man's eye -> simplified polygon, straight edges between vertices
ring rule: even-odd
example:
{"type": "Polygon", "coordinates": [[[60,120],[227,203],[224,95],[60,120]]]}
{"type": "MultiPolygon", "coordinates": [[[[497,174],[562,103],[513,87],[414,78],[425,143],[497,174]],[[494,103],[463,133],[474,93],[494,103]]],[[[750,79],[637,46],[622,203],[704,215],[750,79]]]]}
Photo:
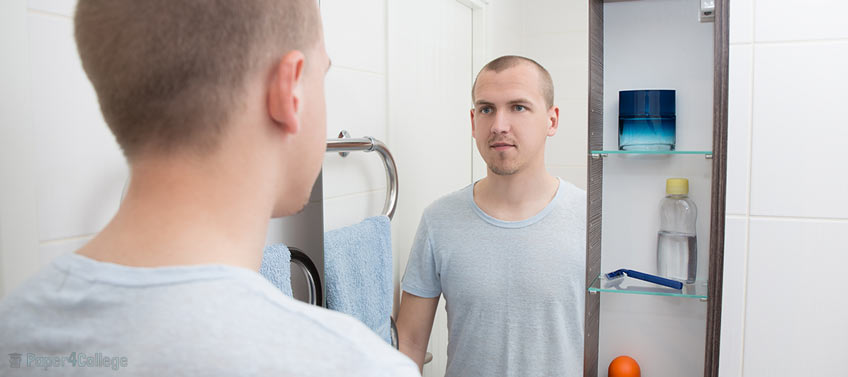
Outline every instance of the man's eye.
{"type": "Polygon", "coordinates": [[[514,110],[519,112],[527,110],[526,109],[526,107],[522,105],[514,105],[514,110]]]}
{"type": "Polygon", "coordinates": [[[483,114],[490,114],[492,111],[493,110],[489,107],[484,107],[480,109],[480,113],[483,114]]]}

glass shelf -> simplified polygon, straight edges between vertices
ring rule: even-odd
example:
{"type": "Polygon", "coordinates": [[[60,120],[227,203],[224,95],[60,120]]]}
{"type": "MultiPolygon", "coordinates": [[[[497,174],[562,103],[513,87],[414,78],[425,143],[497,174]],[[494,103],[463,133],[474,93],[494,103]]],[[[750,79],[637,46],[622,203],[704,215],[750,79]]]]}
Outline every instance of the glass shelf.
{"type": "Polygon", "coordinates": [[[590,152],[593,158],[606,157],[611,154],[616,155],[703,155],[706,159],[711,159],[713,155],[713,151],[683,151],[679,150],[669,151],[635,151],[613,150],[594,150],[590,152]]]}
{"type": "Polygon", "coordinates": [[[593,280],[588,289],[592,293],[602,292],[660,296],[668,296],[700,299],[703,301],[707,301],[707,282],[697,281],[692,284],[684,284],[683,290],[676,290],[640,280],[628,277],[624,277],[612,281],[602,280],[600,275],[593,280]]]}
{"type": "Polygon", "coordinates": [[[606,157],[611,154],[632,155],[650,155],[654,156],[671,155],[679,155],[683,154],[688,155],[702,155],[706,158],[709,159],[713,158],[713,151],[627,151],[611,150],[605,151],[601,151],[591,151],[592,158],[606,157]]]}

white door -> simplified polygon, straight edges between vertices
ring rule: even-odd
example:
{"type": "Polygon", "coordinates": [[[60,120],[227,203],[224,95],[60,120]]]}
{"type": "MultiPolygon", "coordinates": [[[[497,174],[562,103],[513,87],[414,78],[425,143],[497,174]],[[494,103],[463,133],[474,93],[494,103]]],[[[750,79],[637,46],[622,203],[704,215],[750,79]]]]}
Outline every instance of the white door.
{"type": "MultiPolygon", "coordinates": [[[[396,216],[393,221],[393,235],[397,276],[395,282],[399,281],[405,269],[411,244],[423,210],[437,198],[462,188],[472,182],[472,142],[469,112],[472,103],[470,93],[473,80],[473,8],[456,0],[421,1],[405,0],[393,0],[388,3],[388,76],[389,140],[398,165],[399,179],[399,201],[396,216]]],[[[424,376],[443,376],[445,371],[447,339],[446,318],[443,301],[438,310],[429,348],[435,358],[424,368],[424,376]]]]}

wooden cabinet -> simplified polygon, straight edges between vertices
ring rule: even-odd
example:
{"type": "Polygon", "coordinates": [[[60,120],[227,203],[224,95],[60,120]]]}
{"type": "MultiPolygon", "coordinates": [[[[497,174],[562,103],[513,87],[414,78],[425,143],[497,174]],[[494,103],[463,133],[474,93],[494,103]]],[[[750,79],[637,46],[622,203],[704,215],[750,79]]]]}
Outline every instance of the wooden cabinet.
{"type": "Polygon", "coordinates": [[[728,54],[728,0],[715,0],[715,19],[711,22],[699,21],[699,0],[660,0],[614,1],[589,0],[589,136],[587,216],[586,299],[584,346],[584,376],[606,376],[608,363],[615,355],[629,355],[639,361],[644,376],[718,376],[725,209],[728,54]],[[658,208],[667,177],[690,177],[692,196],[699,202],[699,279],[685,295],[630,294],[590,291],[600,274],[623,267],[655,273],[650,261],[655,255],[658,208]],[[676,154],[631,157],[617,154],[617,92],[624,89],[676,89],[678,98],[678,150],[676,154]]]}

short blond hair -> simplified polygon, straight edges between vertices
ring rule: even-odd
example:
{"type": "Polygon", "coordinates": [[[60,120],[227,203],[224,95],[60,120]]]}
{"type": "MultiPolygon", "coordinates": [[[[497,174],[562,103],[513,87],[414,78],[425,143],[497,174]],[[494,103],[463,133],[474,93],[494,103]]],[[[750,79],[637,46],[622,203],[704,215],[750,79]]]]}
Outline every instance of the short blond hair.
{"type": "Polygon", "coordinates": [[[541,93],[546,103],[547,108],[552,108],[554,101],[554,88],[552,79],[550,73],[540,64],[534,60],[526,57],[514,55],[505,55],[491,61],[482,68],[475,79],[472,88],[472,104],[476,99],[475,92],[477,80],[484,71],[493,71],[497,73],[523,63],[529,64],[538,70],[540,77],[540,87],[541,93]]]}
{"type": "Polygon", "coordinates": [[[165,153],[186,149],[207,150],[216,146],[245,90],[246,76],[257,69],[270,68],[274,61],[290,50],[308,50],[316,45],[321,30],[316,0],[79,0],[74,19],[76,41],[83,67],[95,89],[104,118],[129,160],[145,151],[165,153]]]}

